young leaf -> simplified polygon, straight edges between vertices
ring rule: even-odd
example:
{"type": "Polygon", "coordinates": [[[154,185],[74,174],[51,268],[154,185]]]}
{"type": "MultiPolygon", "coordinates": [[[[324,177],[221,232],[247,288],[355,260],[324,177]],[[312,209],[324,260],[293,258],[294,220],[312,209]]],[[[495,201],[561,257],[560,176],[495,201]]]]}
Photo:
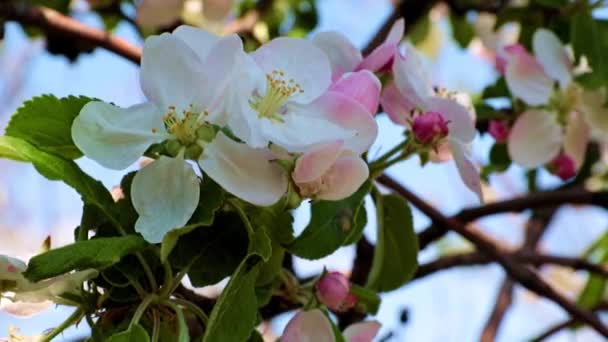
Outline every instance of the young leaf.
{"type": "Polygon", "coordinates": [[[131,326],[128,330],[115,334],[106,339],[106,342],[146,342],[150,341],[150,337],[144,328],[140,324],[136,324],[131,326]]]}
{"type": "Polygon", "coordinates": [[[17,111],[12,117],[6,129],[6,135],[22,139],[27,141],[40,149],[60,156],[67,159],[75,159],[81,157],[82,153],[74,144],[71,134],[71,128],[73,120],[79,113],[83,106],[93,99],[85,97],[76,97],[72,96],[59,99],[52,95],[43,95],[27,101],[17,111]]]}
{"type": "Polygon", "coordinates": [[[369,193],[371,183],[368,181],[362,185],[360,189],[348,198],[338,201],[320,201],[312,203],[311,214],[311,220],[309,224],[302,233],[287,248],[293,254],[306,259],[319,259],[332,253],[341,246],[349,237],[353,230],[357,230],[358,224],[357,219],[359,219],[358,213],[362,205],[364,197],[369,193]]]}
{"type": "Polygon", "coordinates": [[[474,32],[471,24],[467,21],[466,16],[462,15],[458,15],[450,12],[450,21],[452,26],[452,30],[453,36],[456,41],[462,48],[466,48],[471,41],[474,37],[474,32]]]}
{"type": "Polygon", "coordinates": [[[408,281],[414,274],[417,268],[418,241],[413,226],[411,210],[403,198],[395,195],[386,195],[376,197],[378,236],[372,266],[367,282],[366,287],[381,292],[391,291],[400,287],[408,281]]]}
{"type": "Polygon", "coordinates": [[[100,238],[78,242],[40,254],[32,258],[29,263],[27,269],[24,273],[25,277],[34,282],[70,272],[75,269],[95,268],[96,269],[104,268],[119,262],[122,257],[131,253],[145,248],[147,244],[141,237],[130,235],[131,236],[104,238],[100,238]]]}
{"type": "Polygon", "coordinates": [[[600,21],[594,20],[590,12],[582,11],[572,16],[570,37],[575,55],[577,59],[584,55],[587,57],[589,64],[593,71],[592,73],[588,75],[586,85],[596,87],[608,83],[608,61],[605,57],[605,52],[608,47],[608,26],[600,21]]]}

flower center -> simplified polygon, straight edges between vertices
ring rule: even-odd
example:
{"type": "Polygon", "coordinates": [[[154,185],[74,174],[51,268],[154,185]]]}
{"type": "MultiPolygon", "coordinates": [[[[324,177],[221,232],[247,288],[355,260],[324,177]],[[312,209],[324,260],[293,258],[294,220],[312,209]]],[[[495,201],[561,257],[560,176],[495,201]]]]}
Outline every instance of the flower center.
{"type": "Polygon", "coordinates": [[[294,79],[286,79],[284,71],[274,70],[272,72],[266,75],[266,92],[264,96],[260,96],[255,93],[250,101],[250,105],[256,110],[261,118],[266,118],[280,122],[284,122],[282,117],[285,113],[284,105],[291,96],[296,93],[303,93],[304,91],[298,83],[296,83],[294,79]]]}
{"type": "Polygon", "coordinates": [[[163,118],[164,125],[168,133],[174,136],[184,147],[192,144],[198,140],[197,131],[200,127],[204,125],[204,118],[209,114],[206,110],[198,114],[193,111],[193,107],[191,104],[188,110],[182,110],[182,112],[178,114],[175,106],[169,106],[168,111],[163,118]]]}

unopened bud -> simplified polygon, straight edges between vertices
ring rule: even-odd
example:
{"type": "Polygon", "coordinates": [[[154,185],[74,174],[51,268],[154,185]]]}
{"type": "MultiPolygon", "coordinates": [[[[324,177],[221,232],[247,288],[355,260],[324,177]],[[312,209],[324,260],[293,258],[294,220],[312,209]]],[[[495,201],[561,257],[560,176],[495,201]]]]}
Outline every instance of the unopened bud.
{"type": "Polygon", "coordinates": [[[182,146],[178,140],[169,140],[165,143],[165,147],[167,154],[174,157],[177,156],[177,155],[182,147],[182,146]]]}
{"type": "Polygon", "coordinates": [[[419,142],[426,145],[433,144],[437,142],[448,135],[449,130],[446,121],[440,113],[434,112],[427,112],[416,117],[412,126],[413,133],[419,142]]]}
{"type": "Polygon", "coordinates": [[[341,312],[345,311],[351,308],[355,305],[357,300],[355,296],[350,293],[350,282],[341,272],[328,272],[316,284],[316,290],[317,298],[330,309],[334,311],[341,312]]]}
{"type": "Polygon", "coordinates": [[[560,154],[550,162],[548,166],[548,170],[553,174],[557,176],[564,181],[569,179],[575,176],[577,172],[576,169],[576,165],[573,159],[569,156],[565,154],[560,154]]]}
{"type": "Polygon", "coordinates": [[[498,143],[503,143],[507,142],[510,131],[508,124],[504,121],[500,120],[491,120],[489,123],[488,132],[495,140],[498,143]]]}

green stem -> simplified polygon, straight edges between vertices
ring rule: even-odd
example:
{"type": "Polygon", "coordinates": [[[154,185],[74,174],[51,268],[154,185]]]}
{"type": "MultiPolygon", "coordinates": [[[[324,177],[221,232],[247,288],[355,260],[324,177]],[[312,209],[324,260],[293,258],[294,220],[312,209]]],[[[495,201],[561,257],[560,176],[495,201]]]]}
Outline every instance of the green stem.
{"type": "Polygon", "coordinates": [[[233,207],[237,212],[244,224],[250,237],[254,235],[254,230],[244,210],[236,198],[233,198],[228,200],[228,201],[233,207]]]}
{"type": "Polygon", "coordinates": [[[163,298],[169,297],[171,293],[171,291],[173,287],[173,272],[169,262],[163,262],[162,264],[164,272],[164,278],[163,287],[160,296],[163,298]]]}
{"type": "Polygon", "coordinates": [[[170,293],[173,293],[181,283],[181,282],[183,278],[187,273],[189,271],[190,265],[187,265],[186,267],[179,272],[177,274],[174,279],[173,279],[170,293]]]}
{"type": "Polygon", "coordinates": [[[409,140],[405,140],[399,144],[394,147],[383,155],[378,158],[372,162],[370,163],[370,167],[377,164],[380,164],[387,160],[391,157],[396,153],[399,152],[404,149],[404,148],[409,142],[409,140]]]}
{"type": "Polygon", "coordinates": [[[55,328],[49,333],[43,337],[40,341],[42,342],[46,342],[50,341],[61,333],[66,329],[77,322],[84,314],[84,310],[81,308],[77,308],[65,321],[55,328]]]}
{"type": "Polygon", "coordinates": [[[170,300],[184,307],[188,310],[195,314],[201,321],[206,327],[209,319],[206,313],[194,303],[178,298],[174,298],[170,300]]]}
{"type": "Polygon", "coordinates": [[[154,320],[152,333],[151,342],[157,342],[159,341],[160,331],[160,319],[159,314],[156,310],[154,311],[153,312],[153,320],[154,320]]]}
{"type": "Polygon", "coordinates": [[[135,289],[141,299],[145,298],[146,294],[146,292],[140,282],[131,274],[127,272],[121,271],[121,272],[129,282],[131,286],[135,289]]]}
{"type": "Polygon", "coordinates": [[[129,329],[133,327],[135,325],[139,323],[139,321],[144,313],[148,307],[153,301],[157,299],[157,295],[155,294],[150,294],[142,301],[136,310],[132,319],[129,325],[129,329]]]}

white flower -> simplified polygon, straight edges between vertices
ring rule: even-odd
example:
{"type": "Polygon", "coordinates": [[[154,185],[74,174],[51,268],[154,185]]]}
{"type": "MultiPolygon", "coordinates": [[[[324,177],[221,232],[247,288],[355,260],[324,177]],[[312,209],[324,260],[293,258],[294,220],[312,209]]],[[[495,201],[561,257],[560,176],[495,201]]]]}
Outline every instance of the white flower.
{"type": "MultiPolygon", "coordinates": [[[[288,323],[280,340],[282,342],[336,342],[333,328],[328,319],[322,311],[317,309],[306,311],[299,311],[288,323]]],[[[346,342],[371,342],[377,334],[381,327],[380,323],[376,321],[367,321],[349,325],[342,333],[346,342]]]]}
{"type": "Polygon", "coordinates": [[[185,159],[197,160],[202,169],[219,184],[238,197],[257,205],[270,205],[276,202],[286,190],[287,184],[277,165],[262,157],[260,152],[228,138],[222,133],[217,134],[214,125],[224,125],[228,120],[225,109],[226,91],[236,57],[242,50],[241,39],[235,35],[220,38],[191,27],[181,26],[172,33],[148,38],[144,45],[141,73],[141,87],[150,102],[127,108],[123,108],[97,101],[88,103],[75,120],[71,130],[74,142],[88,157],[109,168],[122,169],[132,164],[154,143],[166,142],[167,150],[173,149],[174,158],[162,157],[138,172],[134,179],[131,195],[135,208],[140,216],[134,228],[149,242],[158,243],[169,230],[184,226],[193,214],[199,199],[199,183],[195,173],[185,159]],[[243,182],[244,171],[256,177],[243,182]]]}

